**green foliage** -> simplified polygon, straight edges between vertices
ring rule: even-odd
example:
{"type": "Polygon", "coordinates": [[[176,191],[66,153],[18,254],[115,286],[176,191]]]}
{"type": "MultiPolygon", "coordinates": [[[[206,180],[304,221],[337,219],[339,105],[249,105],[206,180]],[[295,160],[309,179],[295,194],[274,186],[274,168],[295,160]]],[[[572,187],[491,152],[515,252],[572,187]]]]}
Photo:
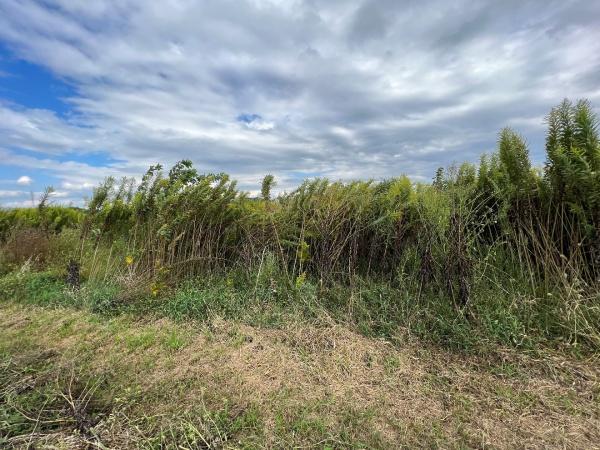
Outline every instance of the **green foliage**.
{"type": "Polygon", "coordinates": [[[557,107],[552,110],[547,118],[549,127],[546,143],[546,149],[548,157],[547,166],[547,174],[555,189],[555,195],[569,202],[576,203],[583,203],[587,206],[597,208],[600,201],[599,171],[600,167],[600,147],[598,137],[598,121],[587,101],[580,101],[575,105],[566,100],[557,107]]]}
{"type": "MultiPolygon", "coordinates": [[[[42,202],[40,208],[0,211],[0,231],[6,242],[3,257],[9,270],[38,260],[38,267],[59,270],[73,254],[81,257],[83,275],[106,289],[103,294],[79,293],[72,298],[102,313],[125,308],[133,291],[152,298],[166,314],[174,318],[241,317],[262,303],[315,315],[321,306],[340,321],[349,317],[363,332],[391,337],[401,328],[458,347],[468,347],[478,340],[492,340],[515,346],[530,346],[535,340],[560,339],[593,347],[600,344],[598,310],[600,270],[600,151],[597,120],[587,100],[573,104],[566,100],[548,114],[547,163],[543,170],[533,169],[524,137],[508,127],[499,132],[497,152],[482,158],[478,166],[468,162],[437,170],[432,184],[414,183],[405,175],[381,181],[332,182],[326,179],[306,180],[295,190],[272,199],[273,175],[264,176],[260,199],[248,198],[226,174],[200,174],[188,159],[178,162],[165,174],[161,165],[151,166],[135,189],[133,180],[107,178],[94,192],[85,211],[49,206],[42,202]],[[41,229],[42,241],[58,243],[14,257],[23,246],[15,230],[28,228],[41,229]],[[80,223],[81,237],[71,230],[80,223]],[[119,285],[128,287],[117,293],[119,285]]],[[[53,288],[48,288],[45,301],[52,301],[53,288]]]]}
{"type": "Polygon", "coordinates": [[[516,192],[509,195],[516,195],[520,193],[526,193],[528,189],[531,189],[532,181],[531,164],[529,158],[529,151],[523,138],[508,127],[501,131],[498,145],[499,149],[498,151],[500,163],[502,182],[502,188],[514,189],[516,192]]]}
{"type": "Polygon", "coordinates": [[[22,270],[17,272],[13,272],[0,278],[0,300],[16,299],[28,303],[50,305],[67,304],[71,303],[63,294],[64,284],[60,278],[55,274],[48,272],[33,272],[26,270],[22,270]]]}
{"type": "Polygon", "coordinates": [[[261,189],[261,196],[264,201],[270,201],[271,197],[271,191],[275,184],[274,176],[269,174],[263,178],[261,189]]]}
{"type": "Polygon", "coordinates": [[[84,211],[78,208],[59,206],[47,206],[40,212],[40,208],[26,208],[0,209],[0,243],[9,237],[10,233],[16,229],[35,228],[44,228],[51,233],[58,233],[64,229],[77,227],[82,221],[84,217],[84,211]]]}

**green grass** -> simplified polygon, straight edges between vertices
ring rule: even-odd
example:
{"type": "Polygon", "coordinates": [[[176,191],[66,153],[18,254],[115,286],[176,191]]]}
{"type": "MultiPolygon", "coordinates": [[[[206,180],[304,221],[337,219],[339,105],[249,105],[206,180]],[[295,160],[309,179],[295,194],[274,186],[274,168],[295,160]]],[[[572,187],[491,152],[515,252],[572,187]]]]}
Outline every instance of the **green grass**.
{"type": "Polygon", "coordinates": [[[556,354],[542,360],[503,350],[502,356],[475,357],[407,343],[397,349],[342,329],[296,322],[296,330],[277,330],[220,319],[206,322],[144,318],[126,313],[105,315],[81,307],[35,304],[0,300],[0,437],[2,444],[62,445],[70,440],[100,443],[111,448],[333,448],[476,448],[493,443],[498,447],[511,447],[528,440],[535,446],[587,446],[597,435],[598,390],[592,380],[599,374],[597,364],[568,359],[556,354]],[[484,423],[510,424],[510,428],[487,429],[488,438],[477,432],[484,423]],[[589,434],[579,433],[584,420],[588,424],[589,434]],[[518,418],[532,416],[531,423],[518,418]]]}
{"type": "MultiPolygon", "coordinates": [[[[178,321],[209,322],[217,317],[239,321],[251,325],[279,328],[298,320],[316,323],[331,320],[348,325],[365,336],[388,339],[393,342],[408,335],[459,351],[486,353],[500,345],[532,351],[545,347],[560,348],[583,356],[595,352],[596,344],[592,328],[600,315],[592,300],[572,311],[557,307],[551,310],[543,300],[518,294],[515,298],[483,288],[473,300],[469,310],[458,314],[450,299],[437,292],[410,291],[408,286],[397,288],[386,282],[358,278],[353,287],[335,283],[322,291],[308,278],[300,287],[287,284],[284,277],[270,278],[264,283],[250,284],[236,273],[197,279],[162,291],[157,297],[139,287],[133,294],[128,286],[114,282],[84,282],[80,290],[72,291],[65,286],[64,275],[51,271],[23,271],[0,276],[0,296],[29,304],[48,306],[70,306],[109,316],[128,314],[140,317],[163,317],[178,321]],[[565,336],[571,323],[574,330],[565,336]],[[276,282],[276,291],[271,285],[276,282]]],[[[174,336],[171,345],[175,348],[181,345],[174,336]]]]}

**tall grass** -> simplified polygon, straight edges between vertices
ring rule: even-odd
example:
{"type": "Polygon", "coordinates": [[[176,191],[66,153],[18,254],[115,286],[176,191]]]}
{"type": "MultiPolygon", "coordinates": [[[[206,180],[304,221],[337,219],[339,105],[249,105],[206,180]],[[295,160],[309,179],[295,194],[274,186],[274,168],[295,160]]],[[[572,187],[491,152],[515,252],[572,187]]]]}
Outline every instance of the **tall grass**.
{"type": "Polygon", "coordinates": [[[570,103],[567,99],[548,114],[547,161],[543,169],[531,167],[528,145],[516,131],[506,128],[499,133],[497,152],[482,158],[478,166],[467,163],[437,170],[432,183],[415,183],[403,176],[381,181],[332,182],[325,179],[306,180],[295,190],[272,199],[273,176],[264,178],[260,198],[250,198],[225,174],[199,174],[190,161],[181,161],[166,173],[160,165],[150,167],[137,187],[133,180],[108,178],[94,192],[83,217],[77,255],[88,278],[97,281],[115,280],[139,287],[158,297],[196,279],[243,280],[245,295],[252,296],[259,292],[277,292],[274,298],[303,296],[313,298],[337,317],[390,336],[402,328],[445,337],[458,333],[473,338],[487,336],[514,345],[523,345],[535,336],[572,345],[600,348],[600,150],[597,121],[588,102],[570,103]]]}

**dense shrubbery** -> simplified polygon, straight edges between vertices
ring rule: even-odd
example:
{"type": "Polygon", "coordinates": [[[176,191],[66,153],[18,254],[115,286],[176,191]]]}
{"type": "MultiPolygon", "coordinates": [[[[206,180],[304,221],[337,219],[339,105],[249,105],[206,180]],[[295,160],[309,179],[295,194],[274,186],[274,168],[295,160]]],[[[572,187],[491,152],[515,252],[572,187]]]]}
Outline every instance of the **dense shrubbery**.
{"type": "MultiPolygon", "coordinates": [[[[535,339],[559,339],[596,348],[600,345],[600,151],[596,119],[586,101],[571,104],[566,100],[548,115],[547,162],[543,169],[532,168],[525,140],[512,129],[501,130],[496,154],[482,158],[479,166],[469,164],[438,170],[431,184],[413,184],[406,176],[382,181],[331,182],[322,178],[305,182],[294,191],[272,199],[273,176],[264,177],[261,199],[248,198],[225,174],[199,174],[188,160],[179,162],[166,174],[159,165],[151,167],[136,188],[132,180],[117,182],[110,177],[94,191],[81,227],[81,244],[75,247],[87,276],[95,280],[115,280],[158,297],[186,281],[209,277],[244,295],[278,303],[301,301],[317,303],[342,320],[351,320],[365,331],[392,337],[400,327],[446,340],[486,337],[521,346],[535,339]]],[[[205,300],[190,301],[189,286],[176,294],[166,310],[180,312],[187,308],[193,315],[211,310],[205,300]]],[[[58,231],[67,224],[47,217],[44,229],[58,231]]],[[[68,226],[80,222],[74,212],[68,226]]],[[[21,220],[30,227],[38,224],[21,220]]]]}
{"type": "Polygon", "coordinates": [[[66,228],[73,228],[80,224],[85,214],[83,210],[77,208],[57,206],[48,206],[42,205],[42,208],[26,208],[0,209],[0,242],[4,241],[10,237],[10,233],[16,229],[33,228],[52,233],[57,233],[66,228]]]}
{"type": "Polygon", "coordinates": [[[49,265],[61,265],[65,258],[72,257],[76,254],[77,242],[75,229],[80,225],[85,215],[84,211],[77,208],[47,205],[48,195],[44,195],[37,208],[0,209],[0,243],[2,250],[0,254],[0,274],[19,267],[25,263],[38,267],[45,267],[49,265]]]}

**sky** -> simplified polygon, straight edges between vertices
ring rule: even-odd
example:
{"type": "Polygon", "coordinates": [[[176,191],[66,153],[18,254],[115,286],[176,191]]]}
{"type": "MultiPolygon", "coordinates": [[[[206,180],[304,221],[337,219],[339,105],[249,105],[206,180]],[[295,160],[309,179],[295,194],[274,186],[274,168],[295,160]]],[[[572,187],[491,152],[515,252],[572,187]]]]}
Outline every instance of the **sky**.
{"type": "Polygon", "coordinates": [[[544,163],[544,115],[564,98],[588,98],[596,108],[600,105],[600,0],[527,1],[365,0],[163,0],[157,3],[145,0],[0,0],[0,206],[30,206],[48,184],[55,188],[54,202],[81,206],[93,187],[107,176],[141,176],[150,165],[160,163],[167,167],[182,159],[191,159],[200,172],[228,172],[244,191],[256,192],[265,173],[275,174],[279,190],[290,190],[305,178],[380,179],[406,174],[416,181],[430,181],[437,167],[468,161],[476,162],[482,153],[495,151],[498,130],[509,125],[526,137],[534,164],[544,163]]]}

